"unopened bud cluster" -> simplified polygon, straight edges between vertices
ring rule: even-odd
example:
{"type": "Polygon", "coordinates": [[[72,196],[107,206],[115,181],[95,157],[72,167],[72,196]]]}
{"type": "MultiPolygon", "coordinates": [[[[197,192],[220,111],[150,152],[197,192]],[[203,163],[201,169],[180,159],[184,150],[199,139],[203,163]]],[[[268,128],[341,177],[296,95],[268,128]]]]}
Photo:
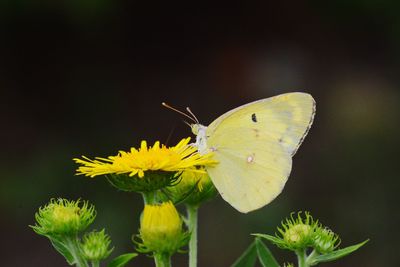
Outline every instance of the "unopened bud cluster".
{"type": "Polygon", "coordinates": [[[289,218],[282,222],[281,226],[278,230],[281,236],[277,236],[271,241],[279,247],[295,251],[310,248],[315,249],[318,253],[323,254],[328,253],[337,248],[340,242],[338,235],[325,227],[317,221],[316,222],[310,214],[311,213],[305,212],[303,217],[301,212],[298,212],[296,218],[293,213],[289,218]]]}

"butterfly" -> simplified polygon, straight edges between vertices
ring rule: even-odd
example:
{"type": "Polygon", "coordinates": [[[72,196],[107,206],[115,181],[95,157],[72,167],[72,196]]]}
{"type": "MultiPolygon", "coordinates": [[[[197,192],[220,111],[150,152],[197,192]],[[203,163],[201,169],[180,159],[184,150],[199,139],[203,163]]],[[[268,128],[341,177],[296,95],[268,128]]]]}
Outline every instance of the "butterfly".
{"type": "Polygon", "coordinates": [[[196,145],[200,154],[212,152],[218,164],[206,168],[211,179],[223,199],[240,212],[245,213],[258,209],[266,205],[276,198],[282,191],[291,171],[292,165],[292,158],[303,141],[313,122],[316,109],[315,101],[310,94],[299,92],[293,92],[259,100],[240,106],[227,112],[216,119],[208,126],[201,125],[191,111],[187,109],[195,123],[191,125],[192,132],[196,135],[196,145]]]}

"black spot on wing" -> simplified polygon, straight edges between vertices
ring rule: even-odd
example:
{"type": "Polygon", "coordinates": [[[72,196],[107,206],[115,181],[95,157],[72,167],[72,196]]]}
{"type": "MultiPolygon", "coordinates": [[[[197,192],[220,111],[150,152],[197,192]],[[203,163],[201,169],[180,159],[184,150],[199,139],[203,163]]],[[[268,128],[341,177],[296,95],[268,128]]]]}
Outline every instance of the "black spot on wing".
{"type": "Polygon", "coordinates": [[[253,122],[257,122],[257,118],[255,113],[254,112],[251,116],[251,118],[253,122]]]}

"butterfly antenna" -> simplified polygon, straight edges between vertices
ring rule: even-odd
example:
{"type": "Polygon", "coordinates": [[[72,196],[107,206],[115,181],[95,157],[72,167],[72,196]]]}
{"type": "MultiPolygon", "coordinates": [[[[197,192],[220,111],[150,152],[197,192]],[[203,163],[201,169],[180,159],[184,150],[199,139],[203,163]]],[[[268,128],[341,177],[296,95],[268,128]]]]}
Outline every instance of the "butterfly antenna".
{"type": "Polygon", "coordinates": [[[172,110],[188,118],[193,121],[193,122],[198,123],[198,121],[196,117],[190,112],[188,113],[193,116],[194,117],[192,117],[185,113],[169,105],[164,102],[162,102],[162,105],[167,108],[172,110]]]}
{"type": "Polygon", "coordinates": [[[194,120],[198,125],[199,123],[199,121],[192,111],[191,111],[189,107],[186,107],[187,112],[189,112],[189,113],[194,119],[194,120]]]}
{"type": "Polygon", "coordinates": [[[165,145],[169,145],[168,144],[174,131],[176,127],[176,125],[174,125],[170,131],[168,136],[165,142],[165,145]]]}

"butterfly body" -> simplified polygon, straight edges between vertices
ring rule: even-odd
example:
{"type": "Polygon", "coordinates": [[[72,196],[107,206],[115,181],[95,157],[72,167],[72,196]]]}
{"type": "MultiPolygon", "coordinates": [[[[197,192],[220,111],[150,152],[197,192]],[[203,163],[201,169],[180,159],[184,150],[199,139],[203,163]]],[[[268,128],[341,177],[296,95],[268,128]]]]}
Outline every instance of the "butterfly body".
{"type": "Polygon", "coordinates": [[[292,157],[304,139],[312,123],[315,112],[315,102],[311,95],[304,93],[288,93],[252,102],[229,111],[218,118],[207,127],[200,124],[192,124],[192,130],[196,137],[196,143],[199,153],[203,154],[213,152],[215,158],[219,163],[212,167],[207,167],[207,172],[223,199],[239,211],[245,213],[262,207],[269,203],[280,194],[289,176],[292,165],[292,157]]]}

